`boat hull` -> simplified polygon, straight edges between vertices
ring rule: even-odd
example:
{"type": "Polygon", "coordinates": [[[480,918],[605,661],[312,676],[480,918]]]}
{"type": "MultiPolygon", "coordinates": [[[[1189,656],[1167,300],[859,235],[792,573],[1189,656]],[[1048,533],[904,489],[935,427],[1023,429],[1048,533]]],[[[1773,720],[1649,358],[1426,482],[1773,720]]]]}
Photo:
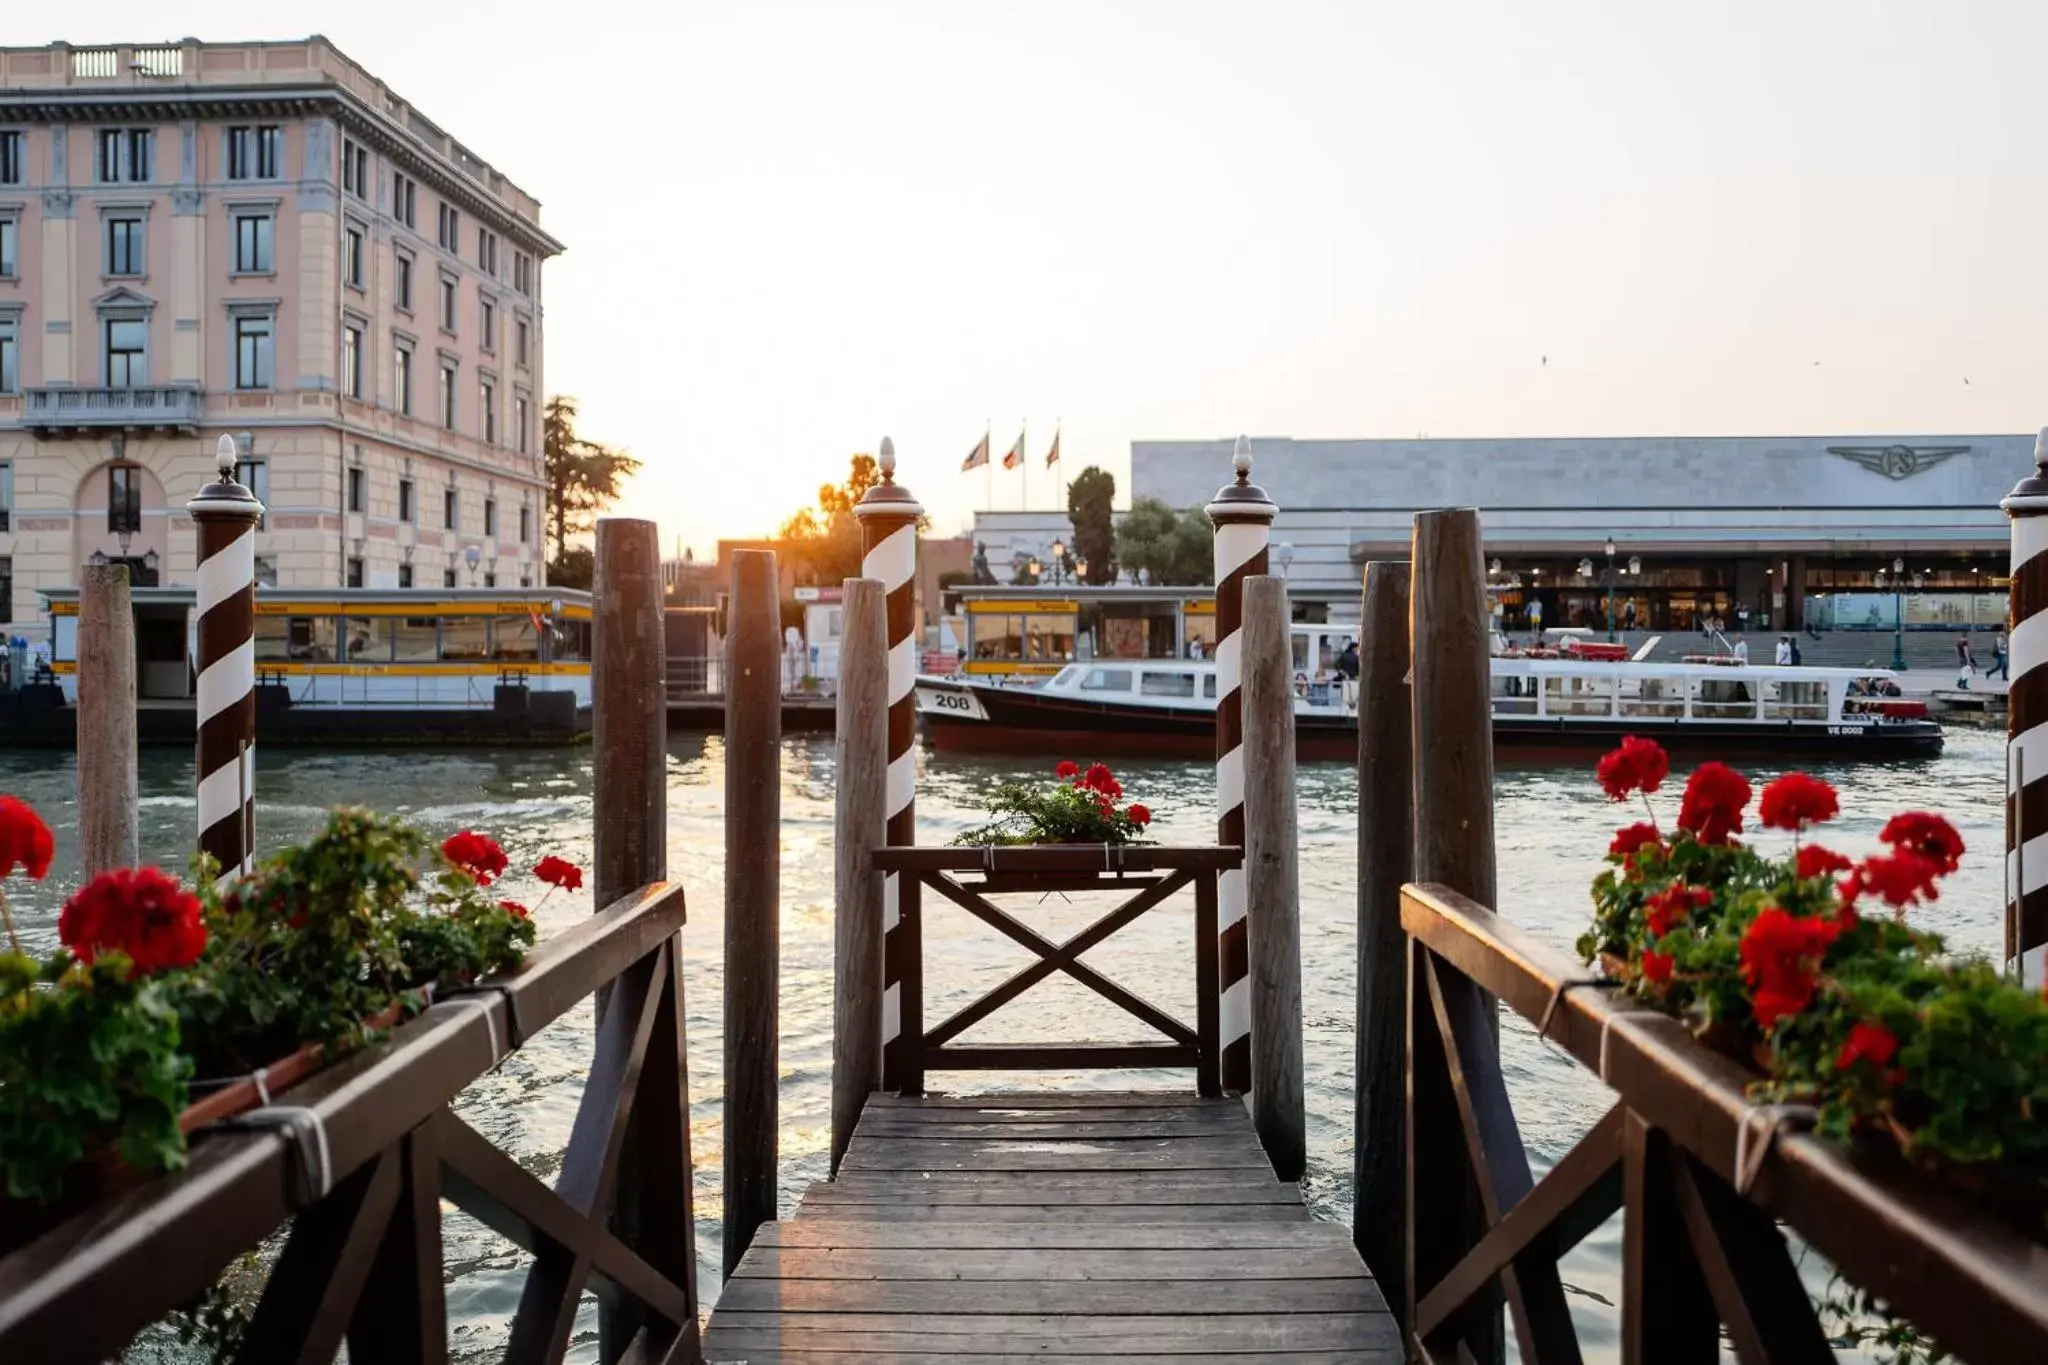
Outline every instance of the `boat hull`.
{"type": "MultiPolygon", "coordinates": [[[[1030,689],[978,687],[952,689],[971,692],[987,719],[926,707],[920,714],[931,746],[942,752],[1080,757],[1202,758],[1215,756],[1215,714],[1201,710],[1106,705],[1050,695],[1030,689]]],[[[1508,758],[1597,754],[1613,748],[1625,734],[1655,739],[1671,751],[1717,757],[1799,755],[1845,761],[1885,761],[1939,756],[1943,742],[1941,727],[1930,720],[1847,725],[1760,721],[1678,720],[1650,717],[1602,719],[1499,716],[1494,721],[1495,753],[1508,758]]],[[[1296,754],[1301,761],[1356,761],[1358,744],[1356,720],[1348,716],[1296,715],[1296,754]]]]}

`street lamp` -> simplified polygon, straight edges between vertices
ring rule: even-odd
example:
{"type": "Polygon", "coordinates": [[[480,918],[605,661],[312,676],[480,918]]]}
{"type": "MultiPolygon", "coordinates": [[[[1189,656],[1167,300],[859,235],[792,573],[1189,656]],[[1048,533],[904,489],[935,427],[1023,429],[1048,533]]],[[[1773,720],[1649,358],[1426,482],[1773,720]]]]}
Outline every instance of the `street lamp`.
{"type": "Polygon", "coordinates": [[[1615,590],[1614,559],[1616,547],[1613,539],[1610,535],[1605,542],[1607,593],[1607,638],[1610,643],[1616,642],[1615,590]]]}
{"type": "Polygon", "coordinates": [[[1063,574],[1065,569],[1067,548],[1061,539],[1055,538],[1050,547],[1054,584],[1058,584],[1063,581],[1063,574]]]}
{"type": "Polygon", "coordinates": [[[476,587],[476,575],[482,556],[481,548],[473,543],[463,550],[464,559],[471,573],[472,587],[476,587]]]}
{"type": "Polygon", "coordinates": [[[1287,578],[1292,564],[1295,558],[1295,547],[1289,542],[1283,542],[1276,548],[1274,556],[1278,561],[1283,579],[1287,578]]]}
{"type": "Polygon", "coordinates": [[[1027,565],[1028,574],[1033,585],[1036,585],[1039,581],[1042,569],[1041,562],[1035,557],[1031,557],[1027,565]]]}
{"type": "Polygon", "coordinates": [[[1892,667],[1895,672],[1904,672],[1907,666],[1903,645],[1903,592],[1905,585],[1903,558],[1895,558],[1892,565],[1892,579],[1895,601],[1895,647],[1892,667]]]}

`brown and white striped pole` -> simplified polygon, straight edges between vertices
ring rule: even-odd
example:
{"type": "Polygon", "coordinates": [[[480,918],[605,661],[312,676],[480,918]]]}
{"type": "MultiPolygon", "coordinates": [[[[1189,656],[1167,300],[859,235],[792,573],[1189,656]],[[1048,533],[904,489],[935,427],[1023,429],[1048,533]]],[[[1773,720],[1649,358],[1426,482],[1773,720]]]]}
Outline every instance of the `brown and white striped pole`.
{"type": "MultiPolygon", "coordinates": [[[[1222,488],[1205,509],[1213,525],[1218,640],[1215,648],[1218,700],[1216,716],[1218,824],[1220,844],[1242,848],[1246,840],[1243,755],[1242,634],[1244,579],[1267,573],[1270,527],[1279,509],[1262,489],[1249,482],[1252,460],[1249,440],[1240,434],[1234,449],[1235,482],[1222,488]]],[[[1222,872],[1218,887],[1221,1084],[1225,1091],[1249,1093],[1251,1086],[1251,1021],[1246,876],[1241,868],[1222,872]]]]}
{"type": "MultiPolygon", "coordinates": [[[[869,489],[853,510],[863,534],[862,577],[878,580],[883,586],[887,664],[887,718],[884,843],[891,846],[914,845],[916,621],[914,595],[918,525],[925,511],[910,492],[893,481],[896,462],[892,440],[884,438],[877,458],[881,481],[869,489]]],[[[912,1060],[903,1038],[905,980],[918,980],[910,955],[917,950],[914,935],[903,931],[899,873],[883,874],[883,996],[882,1000],[883,1088],[893,1090],[914,1084],[912,1060]]]]}
{"type": "Polygon", "coordinates": [[[2025,984],[2039,988],[2048,977],[2048,428],[2036,439],[2036,472],[2021,481],[2000,505],[2010,519],[2008,754],[2006,829],[2007,866],[2006,959],[2025,984]]]}
{"type": "Polygon", "coordinates": [[[255,593],[254,530],[264,508],[251,491],[236,482],[237,445],[234,438],[223,434],[217,445],[218,477],[186,505],[197,527],[198,557],[196,605],[198,637],[197,724],[198,848],[216,860],[222,885],[249,870],[253,848],[253,790],[255,727],[253,618],[255,593]]]}

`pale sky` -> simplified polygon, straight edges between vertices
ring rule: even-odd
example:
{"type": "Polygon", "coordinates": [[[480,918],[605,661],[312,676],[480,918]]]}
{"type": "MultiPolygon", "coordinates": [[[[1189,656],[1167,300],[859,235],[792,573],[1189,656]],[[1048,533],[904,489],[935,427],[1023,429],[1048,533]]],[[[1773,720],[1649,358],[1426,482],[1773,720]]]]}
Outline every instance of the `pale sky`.
{"type": "MultiPolygon", "coordinates": [[[[1041,461],[1060,418],[1067,475],[1099,462],[1126,488],[1133,437],[2026,432],[2048,421],[2048,132],[2039,80],[2048,5],[1975,0],[1755,3],[1098,0],[680,3],[238,5],[104,0],[0,21],[0,43],[325,35],[544,202],[543,222],[569,249],[546,273],[548,389],[582,399],[588,435],[624,444],[648,463],[628,507],[704,552],[718,535],[764,533],[889,432],[906,482],[949,531],[983,503],[985,481],[957,467],[989,421],[997,457],[1029,419],[1033,506],[1064,505],[1041,461]]],[[[996,506],[1020,505],[1020,480],[997,472],[996,506]]]]}

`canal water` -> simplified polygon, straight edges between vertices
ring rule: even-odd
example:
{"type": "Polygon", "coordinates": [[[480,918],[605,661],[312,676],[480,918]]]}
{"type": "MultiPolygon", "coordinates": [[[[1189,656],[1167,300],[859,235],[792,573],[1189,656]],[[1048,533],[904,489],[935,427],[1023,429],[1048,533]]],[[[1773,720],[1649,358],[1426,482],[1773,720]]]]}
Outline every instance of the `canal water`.
{"type": "MultiPolygon", "coordinates": [[[[337,802],[405,815],[437,838],[467,827],[495,835],[520,869],[551,853],[589,865],[593,787],[587,750],[384,754],[264,752],[255,788],[264,847],[304,838],[337,802]]],[[[1298,781],[1309,1156],[1305,1193],[1320,1218],[1351,1218],[1355,851],[1355,775],[1343,765],[1304,766],[1298,781]]],[[[826,1166],[830,1069],[834,769],[831,739],[801,736],[783,743],[781,1203],[785,1215],[826,1166]]],[[[720,1266],[723,770],[718,736],[677,736],[669,745],[669,867],[688,892],[685,968],[698,1232],[706,1303],[715,1303],[720,1266]]],[[[1813,767],[1840,787],[1843,811],[1828,841],[1849,854],[1873,850],[1883,820],[1900,809],[1942,810],[1958,824],[1970,849],[1962,870],[1920,919],[1962,949],[1995,954],[2000,947],[2003,741],[1997,733],[1952,728],[1943,758],[1903,765],[1813,767]]],[[[1604,802],[1587,766],[1504,769],[1497,780],[1500,907],[1514,921],[1566,951],[1586,920],[1587,890],[1614,826],[1631,817],[1604,802]]],[[[591,1052],[592,1019],[587,1001],[466,1091],[463,1116],[544,1180],[555,1176],[591,1052]]],[[[1596,1079],[1509,1014],[1503,1021],[1503,1061],[1518,1120],[1540,1175],[1612,1102],[1596,1079]]],[[[452,1211],[447,1221],[448,1297],[456,1359],[482,1359],[503,1346],[528,1258],[472,1220],[452,1211]]],[[[29,939],[53,945],[58,908],[76,882],[75,768],[68,755],[0,754],[0,790],[32,801],[58,837],[58,867],[40,887],[15,878],[6,887],[29,939]]],[[[1183,1018],[1193,1018],[1192,906],[1178,902],[1141,920],[1087,956],[1093,964],[1183,1018]]],[[[927,1022],[941,1018],[1030,961],[1025,951],[947,906],[927,909],[927,1022]]],[[[1142,1038],[1142,1027],[1078,985],[1045,982],[967,1035],[969,1041],[1142,1038]]],[[[977,821],[994,782],[1043,776],[1053,763],[926,754],[918,787],[920,842],[941,843],[977,821]]],[[[1118,770],[1130,796],[1151,806],[1162,842],[1206,842],[1214,836],[1213,776],[1206,764],[1128,764],[1118,770]]],[[[147,750],[141,763],[142,845],[146,859],[183,870],[194,831],[191,755],[147,750]]],[[[1578,1247],[1563,1267],[1589,1360],[1616,1356],[1619,1219],[1578,1247]]],[[[545,899],[530,875],[512,875],[504,893],[538,907],[543,937],[591,913],[588,892],[545,899]]],[[[1095,918],[1102,905],[1054,898],[1013,906],[1055,940],[1095,918]]],[[[1102,1076],[935,1077],[932,1084],[957,1089],[1096,1084],[1102,1076]]],[[[571,1360],[595,1360],[593,1301],[588,1298],[571,1360]]],[[[1180,1073],[1140,1073],[1115,1082],[1142,1087],[1186,1084],[1180,1073]]],[[[1677,774],[1659,809],[1668,824],[1677,807],[1677,774]]],[[[177,1358],[177,1351],[142,1350],[136,1357],[177,1358]]]]}

